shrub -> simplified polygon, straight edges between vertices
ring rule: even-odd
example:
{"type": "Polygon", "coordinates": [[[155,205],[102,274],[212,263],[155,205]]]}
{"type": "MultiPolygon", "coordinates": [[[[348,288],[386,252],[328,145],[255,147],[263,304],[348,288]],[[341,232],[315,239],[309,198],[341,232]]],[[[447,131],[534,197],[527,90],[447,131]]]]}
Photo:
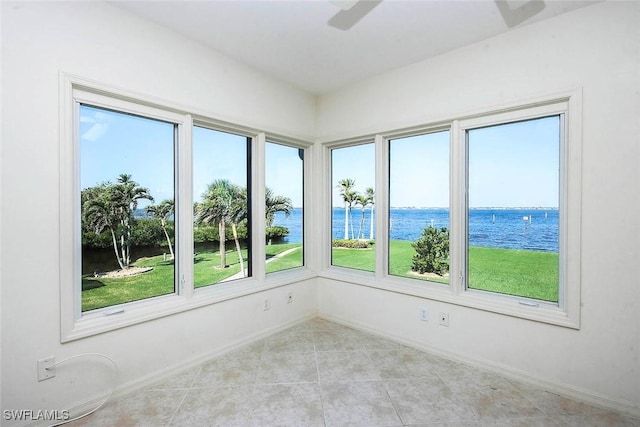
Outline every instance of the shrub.
{"type": "MultiPolygon", "coordinates": [[[[195,226],[193,230],[195,243],[218,242],[219,240],[218,226],[207,226],[204,225],[200,226],[195,226]]],[[[247,239],[247,229],[245,224],[242,223],[237,226],[238,237],[241,241],[247,239]]],[[[231,227],[230,225],[225,228],[225,236],[227,241],[233,240],[233,236],[231,227]]]]}
{"type": "Polygon", "coordinates": [[[422,236],[412,245],[417,254],[413,256],[412,265],[412,270],[421,273],[435,273],[442,276],[449,271],[449,230],[445,227],[438,229],[432,226],[423,229],[422,236]]]}
{"type": "Polygon", "coordinates": [[[289,234],[289,230],[287,227],[279,226],[272,226],[270,227],[266,227],[266,236],[267,240],[272,239],[280,239],[285,237],[289,234]]]}
{"type": "Polygon", "coordinates": [[[374,243],[373,241],[369,240],[352,239],[348,240],[340,239],[336,239],[332,240],[332,247],[337,247],[353,249],[367,249],[371,247],[374,243]]]}

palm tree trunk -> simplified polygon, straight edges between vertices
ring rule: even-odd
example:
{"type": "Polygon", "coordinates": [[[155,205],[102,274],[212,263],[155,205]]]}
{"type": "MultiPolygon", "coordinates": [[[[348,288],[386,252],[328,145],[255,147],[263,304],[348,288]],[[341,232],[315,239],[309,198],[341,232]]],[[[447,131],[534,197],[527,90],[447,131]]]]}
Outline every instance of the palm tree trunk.
{"type": "Polygon", "coordinates": [[[353,223],[353,219],[351,207],[349,207],[350,226],[351,230],[351,238],[352,240],[355,236],[354,235],[353,223]]]}
{"type": "Polygon", "coordinates": [[[220,263],[220,268],[226,268],[226,257],[225,242],[226,238],[225,233],[225,223],[222,219],[219,223],[219,246],[221,265],[220,263]]]}
{"type": "Polygon", "coordinates": [[[235,242],[236,249],[238,254],[240,265],[240,269],[244,278],[246,275],[244,267],[244,262],[238,238],[238,235],[236,225],[234,222],[231,223],[233,235],[235,242]]]}
{"type": "Polygon", "coordinates": [[[359,239],[363,238],[363,234],[362,230],[364,225],[365,217],[365,209],[363,205],[362,210],[362,214],[360,223],[359,227],[358,238],[359,239]]]}
{"type": "Polygon", "coordinates": [[[126,249],[125,243],[124,234],[121,234],[120,237],[120,249],[122,258],[123,268],[127,268],[128,267],[128,263],[126,261],[126,252],[125,247],[126,249]]]}
{"type": "Polygon", "coordinates": [[[171,256],[171,259],[174,259],[174,254],[171,242],[165,226],[162,226],[163,230],[166,237],[170,252],[171,256]]]}
{"type": "Polygon", "coordinates": [[[110,230],[112,237],[114,250],[120,269],[124,269],[124,267],[119,255],[118,250],[117,239],[115,235],[114,230],[111,228],[108,229],[110,230]]]}
{"type": "Polygon", "coordinates": [[[345,225],[344,236],[344,240],[348,240],[349,238],[349,206],[347,202],[345,202],[345,225]]]}

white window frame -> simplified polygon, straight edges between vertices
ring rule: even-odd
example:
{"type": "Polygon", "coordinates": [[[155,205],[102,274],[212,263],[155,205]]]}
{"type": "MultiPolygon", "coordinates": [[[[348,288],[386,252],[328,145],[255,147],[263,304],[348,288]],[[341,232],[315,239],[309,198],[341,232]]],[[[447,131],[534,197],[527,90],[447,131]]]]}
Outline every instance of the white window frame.
{"type": "MultiPolygon", "coordinates": [[[[325,267],[324,271],[337,272],[337,277],[350,277],[358,281],[363,279],[369,280],[373,277],[379,277],[380,266],[378,260],[380,249],[377,245],[378,240],[376,237],[376,245],[374,249],[376,252],[376,258],[375,271],[370,271],[335,265],[332,264],[332,249],[333,191],[333,172],[332,151],[336,149],[348,148],[368,144],[374,144],[376,167],[376,171],[378,171],[378,143],[379,135],[368,135],[354,139],[338,141],[325,144],[322,148],[324,155],[324,162],[328,165],[325,169],[327,175],[322,178],[323,197],[325,214],[324,229],[329,231],[324,233],[321,240],[323,249],[322,254],[322,263],[325,267]]],[[[378,176],[376,173],[375,184],[375,195],[376,223],[379,219],[378,210],[378,189],[379,181],[378,176]]],[[[380,226],[376,225],[376,235],[379,235],[380,226]]]]}
{"type": "MultiPolygon", "coordinates": [[[[60,190],[59,221],[61,342],[67,342],[223,301],[312,278],[317,274],[306,266],[266,275],[264,239],[265,228],[264,185],[264,152],[266,139],[305,150],[305,191],[312,181],[310,173],[313,155],[310,142],[210,118],[207,114],[174,105],[168,102],[69,74],[60,72],[60,125],[59,146],[60,190]],[[85,104],[173,123],[178,126],[175,159],[177,237],[180,243],[177,247],[176,260],[176,288],[174,293],[83,312],[81,308],[81,253],[79,196],[80,192],[79,135],[79,104],[85,104]],[[193,285],[193,258],[192,129],[194,124],[251,138],[252,232],[252,277],[195,289],[193,285]]],[[[306,207],[302,221],[307,221],[306,207]]]]}
{"type": "MultiPolygon", "coordinates": [[[[483,310],[525,319],[576,329],[580,329],[581,240],[582,94],[580,88],[560,93],[494,108],[487,108],[462,116],[440,121],[347,140],[323,143],[325,172],[323,179],[325,191],[324,204],[330,206],[331,149],[354,145],[375,138],[376,147],[376,269],[374,281],[369,273],[332,266],[330,255],[330,240],[323,241],[325,258],[320,276],[361,285],[483,310]],[[542,117],[561,114],[561,129],[562,135],[560,159],[560,193],[559,302],[554,303],[466,288],[467,239],[466,222],[466,181],[467,177],[466,150],[466,131],[474,128],[542,117]],[[389,141],[403,137],[435,132],[450,128],[450,272],[449,285],[415,279],[388,275],[389,241],[388,233],[389,161],[389,141]]],[[[327,231],[331,229],[330,214],[325,221],[327,231]]]]}
{"type": "MultiPolygon", "coordinates": [[[[266,264],[265,267],[265,274],[267,278],[282,276],[286,277],[289,271],[295,272],[307,266],[307,251],[308,249],[306,243],[307,234],[306,211],[306,205],[308,201],[304,191],[307,182],[310,182],[312,176],[308,176],[306,155],[311,155],[311,150],[298,144],[277,137],[275,138],[265,138],[265,152],[266,150],[266,144],[270,143],[294,149],[302,149],[304,152],[303,156],[302,175],[303,194],[302,195],[302,222],[302,253],[303,251],[302,265],[283,270],[274,271],[266,274],[266,264]]],[[[266,176],[266,153],[264,156],[265,174],[266,176]]],[[[267,184],[265,176],[264,186],[262,190],[265,191],[267,184]]],[[[262,206],[265,210],[262,214],[266,217],[266,206],[262,206]]],[[[265,227],[264,234],[266,234],[266,222],[265,227]]],[[[266,257],[266,246],[265,249],[265,259],[266,257]]]]}

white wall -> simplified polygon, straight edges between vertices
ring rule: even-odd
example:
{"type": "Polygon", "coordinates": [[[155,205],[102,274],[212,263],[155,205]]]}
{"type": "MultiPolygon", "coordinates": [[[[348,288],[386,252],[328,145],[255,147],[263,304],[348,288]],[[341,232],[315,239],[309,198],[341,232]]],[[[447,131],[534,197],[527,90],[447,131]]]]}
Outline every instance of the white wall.
{"type": "Polygon", "coordinates": [[[3,3],[2,8],[2,274],[2,409],[56,409],[65,408],[107,388],[90,370],[78,376],[75,369],[59,367],[57,378],[40,383],[36,381],[36,360],[53,354],[57,360],[82,352],[101,352],[113,357],[121,367],[120,384],[127,384],[163,370],[180,366],[181,361],[196,360],[240,341],[312,314],[316,311],[315,284],[313,280],[209,306],[62,345],[60,339],[58,232],[59,71],[63,71],[183,105],[216,118],[310,140],[315,132],[315,98],[239,64],[174,33],[108,5],[89,2],[3,3]],[[286,289],[295,291],[296,303],[285,306],[286,289]],[[271,297],[272,309],[266,313],[261,309],[264,296],[271,297]]]}
{"type": "Polygon", "coordinates": [[[324,314],[439,350],[533,376],[608,399],[640,413],[640,225],[640,142],[640,2],[605,2],[513,31],[432,59],[374,77],[319,98],[318,126],[320,139],[325,141],[457,117],[466,113],[579,87],[583,87],[582,276],[582,325],[579,331],[509,317],[325,279],[318,281],[319,312],[324,314]],[[447,328],[417,320],[420,306],[449,311],[451,327],[447,328]]]}
{"type": "Polygon", "coordinates": [[[82,381],[99,382],[98,374],[73,379],[60,374],[55,380],[36,382],[36,359],[54,354],[58,359],[90,350],[111,355],[121,364],[121,383],[134,382],[175,366],[183,359],[194,360],[319,310],[324,314],[423,345],[602,396],[630,407],[640,401],[640,306],[638,225],[640,104],[638,29],[640,4],[608,2],[560,16],[415,65],[381,75],[320,98],[316,110],[315,98],[227,59],[187,39],[107,5],[91,3],[30,3],[2,4],[2,235],[1,254],[2,409],[47,409],[64,407],[102,389],[99,383],[91,390],[82,381]],[[274,302],[281,299],[292,288],[301,304],[264,313],[260,308],[264,294],[252,295],[66,344],[59,344],[58,231],[58,74],[60,70],[189,106],[221,119],[302,138],[318,135],[321,140],[410,126],[582,85],[584,93],[582,328],[576,331],[324,279],[313,280],[266,292],[274,302]],[[417,321],[418,306],[450,311],[452,325],[447,329],[417,321]]]}

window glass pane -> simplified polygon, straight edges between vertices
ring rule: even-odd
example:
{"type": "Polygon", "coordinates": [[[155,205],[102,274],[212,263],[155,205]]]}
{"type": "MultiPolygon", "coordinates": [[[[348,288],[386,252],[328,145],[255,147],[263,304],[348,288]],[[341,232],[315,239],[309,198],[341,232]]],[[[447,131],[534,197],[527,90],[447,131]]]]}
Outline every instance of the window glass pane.
{"type": "Polygon", "coordinates": [[[375,152],[373,143],[332,150],[332,265],[370,271],[375,271],[374,233],[375,229],[375,152]]]}
{"type": "Polygon", "coordinates": [[[266,269],[267,273],[303,266],[303,168],[304,150],[268,142],[265,149],[266,159],[266,184],[265,193],[266,215],[266,269]]]}
{"type": "Polygon", "coordinates": [[[173,204],[174,198],[174,167],[175,125],[173,124],[85,105],[80,105],[80,164],[82,248],[82,311],[90,310],[172,293],[175,289],[175,267],[174,262],[175,236],[173,204]]]}
{"type": "Polygon", "coordinates": [[[559,189],[560,116],[542,118],[476,129],[468,130],[468,287],[511,295],[558,302],[559,189]]]}
{"type": "Polygon", "coordinates": [[[389,142],[390,177],[389,186],[389,274],[399,276],[445,283],[449,280],[449,131],[440,132],[395,139],[389,142]]]}
{"type": "Polygon", "coordinates": [[[250,259],[250,198],[248,157],[250,148],[250,138],[201,127],[194,127],[193,135],[194,243],[194,287],[201,287],[251,276],[250,259]]]}

